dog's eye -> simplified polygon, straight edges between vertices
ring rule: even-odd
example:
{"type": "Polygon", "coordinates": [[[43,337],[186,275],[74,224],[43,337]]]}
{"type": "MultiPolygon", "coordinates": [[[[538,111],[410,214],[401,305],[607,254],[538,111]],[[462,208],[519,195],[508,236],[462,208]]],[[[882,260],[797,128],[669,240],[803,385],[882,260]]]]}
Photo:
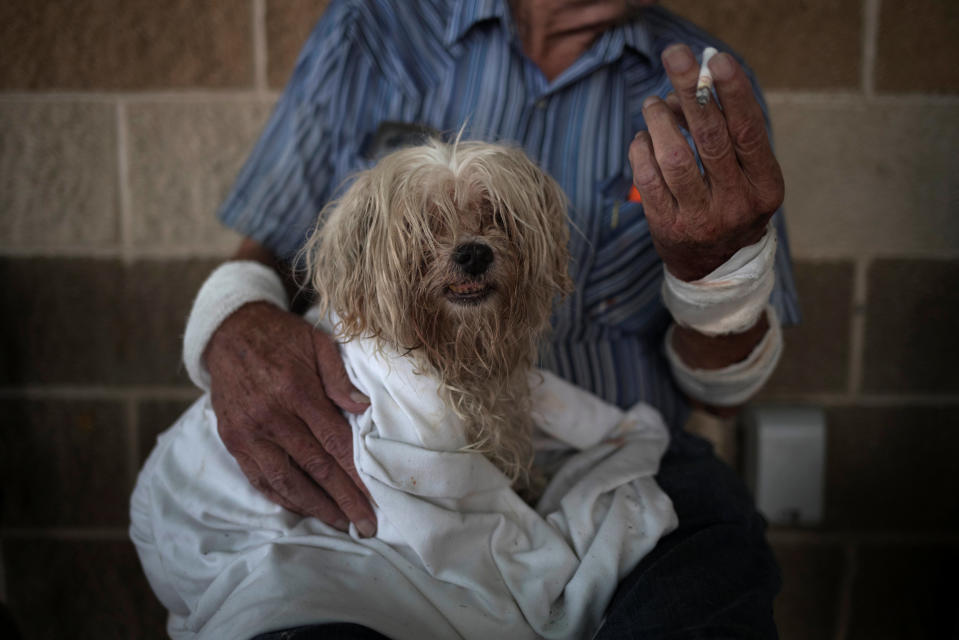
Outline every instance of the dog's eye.
{"type": "Polygon", "coordinates": [[[482,229],[487,229],[498,225],[499,221],[495,215],[491,206],[484,202],[479,209],[479,222],[482,229]]]}
{"type": "Polygon", "coordinates": [[[505,233],[508,238],[513,239],[515,228],[513,220],[509,218],[508,214],[498,210],[492,213],[491,219],[491,223],[493,227],[502,232],[505,233]]]}
{"type": "Polygon", "coordinates": [[[490,229],[494,228],[503,231],[508,231],[508,227],[505,217],[501,211],[495,209],[491,204],[484,202],[480,209],[480,223],[483,229],[490,229]]]}

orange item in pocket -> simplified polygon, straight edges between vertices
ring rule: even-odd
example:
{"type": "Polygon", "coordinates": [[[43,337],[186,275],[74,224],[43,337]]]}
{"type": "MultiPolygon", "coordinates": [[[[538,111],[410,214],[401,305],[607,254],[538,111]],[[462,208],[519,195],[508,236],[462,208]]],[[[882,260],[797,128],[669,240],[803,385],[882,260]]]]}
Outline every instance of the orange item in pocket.
{"type": "Polygon", "coordinates": [[[641,202],[641,195],[635,185],[633,185],[630,190],[628,197],[628,202],[641,202]]]}

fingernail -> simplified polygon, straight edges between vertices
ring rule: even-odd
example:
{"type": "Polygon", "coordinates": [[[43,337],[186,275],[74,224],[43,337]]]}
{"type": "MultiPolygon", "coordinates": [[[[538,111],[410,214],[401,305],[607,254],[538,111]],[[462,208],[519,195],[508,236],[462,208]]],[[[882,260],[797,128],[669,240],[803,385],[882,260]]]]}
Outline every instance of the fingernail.
{"type": "Polygon", "coordinates": [[[695,60],[686,46],[681,44],[675,44],[668,47],[663,53],[663,61],[668,71],[674,73],[683,73],[689,70],[694,65],[695,60]]]}
{"type": "Polygon", "coordinates": [[[712,58],[709,62],[709,67],[714,79],[714,80],[725,81],[731,79],[734,73],[734,68],[732,62],[732,57],[727,53],[720,53],[712,58]]]}
{"type": "Polygon", "coordinates": [[[349,532],[349,522],[344,519],[340,519],[333,524],[334,528],[335,528],[343,532],[349,532]]]}
{"type": "Polygon", "coordinates": [[[354,390],[349,395],[350,399],[354,402],[362,404],[370,404],[370,398],[364,394],[358,391],[354,390]]]}
{"type": "Polygon", "coordinates": [[[644,100],[643,105],[643,110],[661,101],[659,97],[655,95],[651,95],[644,100]]]}
{"type": "Polygon", "coordinates": [[[371,521],[367,519],[363,519],[356,523],[357,530],[360,532],[361,536],[366,538],[374,536],[376,532],[376,528],[375,524],[371,521]]]}

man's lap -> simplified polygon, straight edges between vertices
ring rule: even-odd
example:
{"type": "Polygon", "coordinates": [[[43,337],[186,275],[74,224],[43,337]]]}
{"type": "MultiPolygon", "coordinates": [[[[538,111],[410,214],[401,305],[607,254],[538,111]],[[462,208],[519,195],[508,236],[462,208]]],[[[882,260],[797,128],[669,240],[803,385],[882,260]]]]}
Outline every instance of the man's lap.
{"type": "Polygon", "coordinates": [[[755,509],[752,499],[736,474],[716,458],[709,443],[688,434],[677,434],[661,465],[657,481],[673,502],[679,521],[678,529],[662,539],[657,545],[621,583],[607,611],[607,621],[596,637],[600,639],[656,638],[777,638],[772,613],[773,601],[780,588],[779,569],[765,537],[765,522],[755,509]]]}
{"type": "MultiPolygon", "coordinates": [[[[655,549],[622,581],[608,609],[606,622],[596,637],[602,640],[637,638],[777,638],[772,612],[773,600],[780,587],[779,570],[765,537],[765,522],[756,511],[751,497],[735,473],[715,457],[711,445],[697,437],[681,432],[674,437],[656,479],[672,500],[679,519],[679,528],[659,541],[655,549]]],[[[377,632],[355,625],[333,624],[312,626],[259,635],[255,640],[314,640],[322,638],[365,640],[384,638],[377,632]]]]}

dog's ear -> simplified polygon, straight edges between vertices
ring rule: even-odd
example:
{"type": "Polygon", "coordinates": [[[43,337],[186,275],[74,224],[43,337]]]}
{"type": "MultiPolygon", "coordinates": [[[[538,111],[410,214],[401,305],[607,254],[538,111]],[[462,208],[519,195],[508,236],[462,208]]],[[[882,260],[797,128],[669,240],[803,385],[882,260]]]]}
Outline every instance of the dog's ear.
{"type": "Polygon", "coordinates": [[[376,222],[376,201],[370,196],[369,175],[361,173],[343,197],[327,206],[320,215],[318,224],[309,238],[304,249],[305,263],[323,315],[328,316],[332,313],[339,317],[336,329],[337,336],[347,339],[370,333],[367,321],[369,315],[367,309],[370,297],[375,295],[376,285],[368,253],[369,237],[376,222]]]}

